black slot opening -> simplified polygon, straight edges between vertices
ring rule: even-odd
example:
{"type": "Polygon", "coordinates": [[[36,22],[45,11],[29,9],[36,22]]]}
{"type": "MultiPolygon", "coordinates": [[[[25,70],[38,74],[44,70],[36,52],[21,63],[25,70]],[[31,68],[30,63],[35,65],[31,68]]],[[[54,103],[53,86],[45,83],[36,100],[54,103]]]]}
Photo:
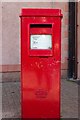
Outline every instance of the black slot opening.
{"type": "Polygon", "coordinates": [[[52,28],[52,24],[30,24],[30,28],[52,28]]]}

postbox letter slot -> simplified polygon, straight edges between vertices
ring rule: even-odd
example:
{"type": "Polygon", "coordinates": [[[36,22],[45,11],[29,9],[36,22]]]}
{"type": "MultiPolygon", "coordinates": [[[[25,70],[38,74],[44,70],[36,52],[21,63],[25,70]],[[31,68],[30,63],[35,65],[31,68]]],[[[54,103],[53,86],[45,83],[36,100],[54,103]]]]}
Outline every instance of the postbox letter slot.
{"type": "Polygon", "coordinates": [[[30,24],[30,34],[52,34],[52,24],[30,24]]]}
{"type": "Polygon", "coordinates": [[[52,28],[52,24],[32,24],[31,23],[30,28],[52,28]]]}

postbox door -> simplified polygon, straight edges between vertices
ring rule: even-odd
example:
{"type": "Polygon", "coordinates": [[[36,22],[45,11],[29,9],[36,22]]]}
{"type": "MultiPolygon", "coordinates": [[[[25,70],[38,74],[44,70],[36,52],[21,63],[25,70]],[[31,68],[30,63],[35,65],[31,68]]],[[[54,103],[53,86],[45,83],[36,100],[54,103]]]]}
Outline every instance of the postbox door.
{"type": "Polygon", "coordinates": [[[40,23],[36,24],[32,23],[34,24],[30,24],[29,31],[30,35],[29,36],[29,50],[28,48],[29,52],[29,56],[40,56],[38,57],[43,56],[43,57],[46,56],[53,56],[53,37],[52,33],[53,29],[53,24],[47,23],[42,23],[44,24],[40,23]]]}
{"type": "Polygon", "coordinates": [[[61,29],[61,18],[54,17],[23,17],[21,18],[22,30],[22,37],[21,48],[22,53],[21,62],[22,64],[21,69],[22,89],[22,117],[25,118],[59,118],[60,116],[60,62],[61,58],[60,49],[61,29]]]}

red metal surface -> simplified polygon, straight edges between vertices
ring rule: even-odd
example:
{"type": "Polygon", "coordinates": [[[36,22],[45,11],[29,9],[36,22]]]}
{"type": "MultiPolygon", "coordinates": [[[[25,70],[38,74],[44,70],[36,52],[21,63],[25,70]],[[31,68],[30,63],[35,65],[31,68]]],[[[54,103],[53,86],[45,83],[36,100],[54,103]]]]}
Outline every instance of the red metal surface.
{"type": "Polygon", "coordinates": [[[60,74],[61,55],[61,15],[61,10],[56,9],[58,10],[50,9],[41,9],[32,9],[22,9],[21,22],[21,90],[22,98],[21,102],[22,106],[22,118],[55,118],[59,119],[60,117],[60,74]],[[52,35],[52,50],[31,50],[30,47],[30,34],[48,34],[52,35]],[[35,25],[31,29],[30,25],[32,24],[41,24],[45,27],[35,27],[35,25]],[[50,24],[53,26],[51,27],[46,27],[42,24],[50,24]]]}
{"type": "Polygon", "coordinates": [[[45,10],[41,9],[33,9],[33,10],[29,8],[30,9],[27,9],[23,8],[21,12],[21,16],[29,16],[27,17],[31,16],[35,17],[33,16],[40,16],[38,17],[42,16],[40,17],[44,16],[42,17],[47,16],[53,16],[51,17],[55,16],[59,16],[57,17],[61,16],[62,18],[61,10],[59,9],[43,9],[45,10]]]}

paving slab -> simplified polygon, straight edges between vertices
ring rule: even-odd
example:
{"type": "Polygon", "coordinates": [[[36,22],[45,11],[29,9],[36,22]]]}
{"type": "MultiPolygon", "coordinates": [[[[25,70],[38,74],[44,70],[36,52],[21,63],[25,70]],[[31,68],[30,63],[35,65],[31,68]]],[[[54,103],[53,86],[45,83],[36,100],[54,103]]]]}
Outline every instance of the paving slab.
{"type": "MultiPolygon", "coordinates": [[[[21,92],[21,87],[20,82],[5,82],[3,83],[2,84],[2,114],[3,118],[20,118],[21,116],[21,94],[20,90],[21,92]]],[[[73,118],[71,119],[78,118],[79,116],[79,94],[78,94],[79,92],[78,87],[79,89],[79,85],[75,82],[68,81],[64,79],[62,79],[61,82],[61,118],[73,118]]],[[[1,86],[1,82],[0,84],[1,86]]]]}
{"type": "Polygon", "coordinates": [[[21,105],[21,101],[20,97],[21,99],[20,94],[20,82],[6,82],[8,83],[3,83],[2,86],[2,114],[3,118],[20,118],[21,114],[21,108],[20,103],[21,105]]]}

